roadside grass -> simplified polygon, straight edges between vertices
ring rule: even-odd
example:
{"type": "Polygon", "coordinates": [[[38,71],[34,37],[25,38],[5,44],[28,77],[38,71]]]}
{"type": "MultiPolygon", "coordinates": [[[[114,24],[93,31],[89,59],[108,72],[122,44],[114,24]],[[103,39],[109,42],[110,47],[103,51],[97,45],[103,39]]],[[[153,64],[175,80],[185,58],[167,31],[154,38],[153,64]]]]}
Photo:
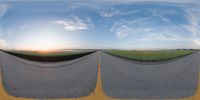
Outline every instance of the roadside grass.
{"type": "Polygon", "coordinates": [[[63,56],[67,56],[74,55],[82,53],[90,52],[92,51],[88,51],[84,50],[86,51],[82,50],[62,50],[48,51],[32,51],[18,50],[12,50],[8,51],[5,52],[8,52],[13,53],[26,55],[33,56],[37,56],[52,57],[63,56]]]}
{"type": "Polygon", "coordinates": [[[109,54],[125,58],[137,61],[154,62],[156,62],[168,60],[177,58],[191,54],[197,51],[195,50],[106,50],[105,52],[109,54]]]}
{"type": "Polygon", "coordinates": [[[70,60],[82,57],[92,53],[96,51],[94,50],[62,50],[46,51],[28,51],[14,50],[11,50],[7,51],[3,51],[5,52],[12,55],[26,59],[34,61],[45,62],[56,62],[61,61],[70,60]]]}

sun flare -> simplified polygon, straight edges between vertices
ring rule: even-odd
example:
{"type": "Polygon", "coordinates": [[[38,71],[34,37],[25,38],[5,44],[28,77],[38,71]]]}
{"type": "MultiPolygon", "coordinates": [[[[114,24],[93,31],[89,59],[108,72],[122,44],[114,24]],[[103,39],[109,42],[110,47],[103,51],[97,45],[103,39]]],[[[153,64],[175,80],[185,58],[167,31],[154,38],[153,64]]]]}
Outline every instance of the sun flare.
{"type": "Polygon", "coordinates": [[[65,43],[62,38],[62,37],[57,34],[53,33],[46,32],[46,33],[30,34],[26,36],[23,37],[19,43],[20,50],[21,49],[36,51],[40,51],[45,52],[52,50],[65,48],[66,47],[65,43]]]}

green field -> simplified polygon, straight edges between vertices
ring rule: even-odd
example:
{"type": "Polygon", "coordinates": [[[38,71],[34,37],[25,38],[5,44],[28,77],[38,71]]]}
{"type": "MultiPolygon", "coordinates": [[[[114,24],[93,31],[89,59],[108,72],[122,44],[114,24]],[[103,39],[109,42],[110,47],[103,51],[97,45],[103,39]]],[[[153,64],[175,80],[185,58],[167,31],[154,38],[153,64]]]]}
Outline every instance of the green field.
{"type": "Polygon", "coordinates": [[[92,50],[57,50],[51,51],[53,50],[49,51],[30,51],[14,50],[10,50],[8,51],[3,51],[5,52],[12,55],[22,58],[33,61],[48,62],[52,62],[63,61],[70,60],[82,57],[90,54],[96,51],[92,50]]]}
{"type": "Polygon", "coordinates": [[[88,52],[90,51],[78,50],[62,50],[50,51],[46,52],[48,51],[29,51],[17,50],[13,50],[11,51],[7,51],[10,52],[20,54],[33,56],[37,56],[52,57],[63,56],[67,56],[74,55],[82,53],[88,52]]]}
{"type": "Polygon", "coordinates": [[[168,60],[184,56],[190,54],[194,53],[196,51],[194,50],[156,50],[158,51],[154,50],[155,51],[151,50],[145,50],[147,51],[142,50],[144,51],[140,50],[142,51],[136,50],[106,50],[108,51],[104,51],[106,52],[113,55],[121,57],[126,58],[133,60],[140,61],[151,61],[149,62],[153,61],[153,62],[157,61],[161,61],[168,60]]]}

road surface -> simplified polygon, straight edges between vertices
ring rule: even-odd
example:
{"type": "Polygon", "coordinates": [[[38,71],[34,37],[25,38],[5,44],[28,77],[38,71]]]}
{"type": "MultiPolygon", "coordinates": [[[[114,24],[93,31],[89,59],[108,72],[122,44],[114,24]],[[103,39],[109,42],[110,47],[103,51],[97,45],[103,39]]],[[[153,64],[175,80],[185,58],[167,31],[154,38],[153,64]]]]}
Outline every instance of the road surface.
{"type": "Polygon", "coordinates": [[[199,66],[200,56],[200,52],[175,60],[170,62],[158,64],[148,64],[136,63],[132,61],[120,58],[103,53],[101,55],[101,67],[103,86],[105,93],[109,96],[116,98],[160,98],[158,99],[167,98],[180,98],[192,96],[195,92],[197,88],[198,80],[199,66]]]}
{"type": "Polygon", "coordinates": [[[1,55],[1,62],[3,82],[5,88],[7,92],[11,95],[19,97],[24,97],[45,98],[69,98],[85,96],[89,95],[95,88],[97,77],[98,65],[98,54],[96,53],[71,61],[69,61],[54,63],[42,63],[25,60],[22,59],[0,51],[1,55]]]}
{"type": "Polygon", "coordinates": [[[199,74],[199,70],[200,52],[178,59],[169,62],[158,64],[152,64],[136,63],[133,61],[128,60],[117,57],[101,52],[97,52],[81,58],[74,60],[55,63],[43,63],[25,60],[8,54],[3,52],[0,52],[1,65],[2,69],[2,77],[5,89],[11,95],[19,97],[47,98],[70,98],[86,96],[90,95],[94,90],[97,78],[98,68],[100,64],[101,72],[101,80],[103,89],[106,95],[115,98],[142,98],[149,99],[154,98],[160,99],[167,98],[182,98],[192,96],[195,92],[197,88],[199,74]]]}

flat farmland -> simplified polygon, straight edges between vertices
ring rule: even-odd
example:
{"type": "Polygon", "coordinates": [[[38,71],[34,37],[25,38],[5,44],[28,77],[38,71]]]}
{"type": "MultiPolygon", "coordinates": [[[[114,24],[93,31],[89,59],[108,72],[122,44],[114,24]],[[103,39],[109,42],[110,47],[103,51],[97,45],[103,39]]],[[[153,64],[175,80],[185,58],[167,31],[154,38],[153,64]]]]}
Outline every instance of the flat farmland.
{"type": "Polygon", "coordinates": [[[15,50],[11,50],[7,51],[3,51],[6,52],[9,54],[20,57],[26,59],[36,61],[46,62],[59,61],[70,60],[74,59],[90,54],[94,52],[94,50],[60,50],[44,51],[31,51],[15,50]]]}
{"type": "Polygon", "coordinates": [[[191,54],[197,51],[193,50],[107,50],[109,51],[105,51],[108,53],[112,55],[113,55],[129,59],[139,61],[154,61],[152,62],[159,61],[163,61],[173,59],[184,56],[191,54]]]}

